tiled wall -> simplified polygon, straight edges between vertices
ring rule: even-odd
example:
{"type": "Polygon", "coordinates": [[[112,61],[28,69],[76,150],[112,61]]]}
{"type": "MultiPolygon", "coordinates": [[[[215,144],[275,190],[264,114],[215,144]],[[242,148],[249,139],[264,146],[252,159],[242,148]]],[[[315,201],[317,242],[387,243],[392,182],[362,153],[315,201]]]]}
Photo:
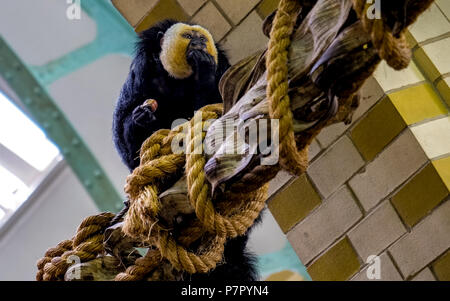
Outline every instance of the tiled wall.
{"type": "Polygon", "coordinates": [[[447,0],[438,1],[418,21],[410,30],[409,39],[414,48],[414,63],[405,71],[395,72],[383,63],[363,89],[364,100],[351,126],[335,125],[323,131],[317,138],[314,153],[320,152],[313,157],[307,175],[297,179],[269,201],[269,206],[314,280],[367,280],[368,256],[378,255],[381,263],[381,280],[450,280],[450,198],[450,143],[449,90],[450,62],[448,54],[450,47],[450,7],[447,0]]]}
{"type": "MultiPolygon", "coordinates": [[[[366,280],[367,258],[371,255],[378,255],[381,260],[381,280],[450,280],[450,140],[450,119],[449,115],[450,95],[450,60],[447,52],[450,48],[450,7],[447,0],[438,0],[412,28],[409,37],[414,48],[414,62],[405,71],[395,72],[382,63],[373,77],[362,88],[363,99],[351,125],[338,124],[325,129],[309,148],[311,165],[306,175],[294,179],[282,172],[271,184],[272,197],[268,202],[268,206],[308,270],[313,280],[366,280]]],[[[278,0],[195,0],[133,1],[134,5],[141,5],[140,14],[127,12],[129,0],[113,0],[116,6],[138,31],[161,19],[169,17],[197,22],[209,28],[216,40],[221,42],[229,54],[233,63],[266,46],[267,38],[263,36],[260,29],[264,18],[276,8],[278,0]]]]}
{"type": "Polygon", "coordinates": [[[204,26],[210,30],[216,41],[220,42],[230,58],[231,63],[235,63],[267,45],[268,40],[263,34],[261,29],[263,21],[267,15],[277,8],[278,0],[187,0],[166,0],[162,1],[154,0],[112,0],[113,3],[135,29],[138,32],[163,19],[172,18],[177,20],[190,21],[204,26]]]}

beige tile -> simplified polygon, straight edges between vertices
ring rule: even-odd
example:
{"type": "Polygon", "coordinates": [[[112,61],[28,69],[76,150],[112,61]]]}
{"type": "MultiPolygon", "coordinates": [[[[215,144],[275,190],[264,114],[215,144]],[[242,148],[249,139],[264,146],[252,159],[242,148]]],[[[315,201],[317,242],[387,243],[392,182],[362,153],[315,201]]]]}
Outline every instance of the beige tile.
{"type": "Polygon", "coordinates": [[[181,6],[189,15],[193,15],[207,0],[177,0],[178,2],[181,6]]]}
{"type": "Polygon", "coordinates": [[[277,175],[269,184],[269,193],[268,191],[269,198],[273,195],[277,193],[282,187],[286,185],[289,181],[293,180],[294,177],[287,172],[282,170],[277,175]]]}
{"type": "Polygon", "coordinates": [[[308,173],[316,186],[323,196],[327,198],[343,184],[357,171],[364,165],[364,161],[349,138],[345,135],[315,161],[311,165],[308,170],[308,173]]]}
{"type": "Polygon", "coordinates": [[[226,20],[221,14],[212,2],[207,4],[193,17],[192,22],[196,23],[205,27],[210,31],[216,41],[220,41],[231,28],[230,24],[226,20]]]}
{"type": "Polygon", "coordinates": [[[406,230],[401,221],[394,210],[389,201],[385,201],[382,205],[375,210],[372,214],[367,217],[347,234],[355,249],[363,260],[367,260],[368,257],[372,255],[377,255],[406,232],[406,230]]]}
{"type": "Polygon", "coordinates": [[[321,149],[321,147],[317,141],[318,140],[313,140],[313,141],[309,147],[309,152],[308,157],[309,155],[309,161],[311,161],[320,153],[321,149]]]}
{"type": "Polygon", "coordinates": [[[294,249],[303,263],[307,264],[322,251],[328,247],[342,235],[363,216],[351,194],[347,188],[343,188],[316,210],[291,230],[287,235],[294,249]]]}
{"type": "Polygon", "coordinates": [[[450,18],[450,1],[446,0],[436,0],[436,2],[439,7],[447,17],[449,20],[450,18]]]}
{"type": "Polygon", "coordinates": [[[413,229],[413,231],[395,243],[389,250],[393,258],[404,276],[408,277],[416,273],[426,266],[439,256],[450,247],[450,201],[447,201],[413,229]]]}
{"type": "Polygon", "coordinates": [[[450,153],[450,117],[446,117],[437,120],[431,121],[421,125],[410,128],[422,147],[429,158],[434,158],[450,153]]]}
{"type": "Polygon", "coordinates": [[[423,46],[423,49],[437,69],[441,75],[450,72],[450,58],[449,54],[450,44],[450,37],[443,39],[433,43],[423,46]]]}
{"type": "Polygon", "coordinates": [[[246,1],[240,0],[216,0],[217,2],[235,25],[239,23],[254,7],[258,4],[259,0],[244,0],[246,1]]]}
{"type": "Polygon", "coordinates": [[[401,71],[396,71],[387,65],[387,63],[383,61],[378,67],[373,75],[385,92],[386,92],[424,81],[425,79],[424,77],[417,67],[413,62],[405,69],[401,71]]]}
{"type": "Polygon", "coordinates": [[[256,12],[252,12],[248,17],[223,40],[224,49],[226,50],[230,57],[230,62],[233,64],[242,59],[254,53],[259,50],[267,47],[268,39],[261,31],[263,21],[256,12]]]}
{"type": "Polygon", "coordinates": [[[427,10],[423,13],[413,25],[409,29],[411,33],[414,37],[417,42],[420,43],[425,41],[445,34],[450,31],[450,24],[439,8],[434,4],[427,10]]]}
{"type": "Polygon", "coordinates": [[[380,279],[373,279],[369,278],[368,271],[369,266],[366,267],[359,273],[353,278],[350,280],[355,281],[402,281],[403,279],[390,258],[387,254],[388,253],[384,253],[379,257],[380,261],[380,279]]]}
{"type": "Polygon", "coordinates": [[[409,129],[407,129],[390,145],[372,162],[368,164],[363,172],[354,176],[349,183],[365,210],[368,211],[375,206],[388,195],[397,187],[405,181],[421,167],[427,162],[427,158],[421,147],[409,129]]]}
{"type": "Polygon", "coordinates": [[[434,276],[429,268],[426,268],[423,270],[412,279],[412,281],[436,281],[435,277],[434,276]]]}
{"type": "Polygon", "coordinates": [[[112,0],[113,4],[134,28],[142,18],[154,7],[158,0],[112,0]]]}
{"type": "Polygon", "coordinates": [[[345,125],[344,123],[340,123],[332,125],[324,129],[317,137],[317,139],[322,146],[326,148],[339,138],[349,128],[359,120],[363,114],[364,114],[376,103],[384,96],[384,92],[376,80],[371,76],[360,89],[360,96],[361,94],[360,105],[354,113],[351,125],[345,125]]]}
{"type": "Polygon", "coordinates": [[[345,133],[345,132],[349,127],[349,125],[345,125],[344,123],[336,123],[338,124],[333,124],[323,129],[317,137],[317,141],[325,148],[329,147],[329,146],[345,133]]]}

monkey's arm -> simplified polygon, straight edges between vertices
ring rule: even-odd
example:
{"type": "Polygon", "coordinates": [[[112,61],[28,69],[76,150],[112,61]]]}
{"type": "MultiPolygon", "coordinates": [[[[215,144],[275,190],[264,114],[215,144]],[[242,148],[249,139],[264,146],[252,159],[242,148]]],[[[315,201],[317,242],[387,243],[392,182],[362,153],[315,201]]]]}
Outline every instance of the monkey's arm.
{"type": "Polygon", "coordinates": [[[131,66],[129,74],[123,86],[115,109],[113,121],[113,139],[119,154],[126,165],[132,170],[139,162],[135,160],[138,152],[143,141],[147,137],[158,128],[158,123],[152,111],[151,107],[142,105],[146,99],[145,82],[144,83],[145,76],[143,76],[145,65],[143,65],[145,57],[137,56],[131,66]]]}
{"type": "Polygon", "coordinates": [[[192,66],[194,74],[193,75],[195,83],[195,92],[194,109],[197,110],[204,106],[212,103],[221,102],[220,95],[218,95],[218,87],[216,79],[216,73],[217,65],[214,59],[211,55],[204,51],[199,50],[195,50],[188,53],[188,63],[192,66]]]}

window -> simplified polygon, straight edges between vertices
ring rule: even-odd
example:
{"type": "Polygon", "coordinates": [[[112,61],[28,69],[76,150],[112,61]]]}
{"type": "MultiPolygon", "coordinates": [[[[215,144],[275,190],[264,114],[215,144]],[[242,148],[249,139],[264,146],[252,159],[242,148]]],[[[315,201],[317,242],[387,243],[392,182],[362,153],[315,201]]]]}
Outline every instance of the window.
{"type": "Polygon", "coordinates": [[[54,144],[48,140],[44,132],[32,121],[13,103],[3,94],[0,91],[0,226],[23,204],[34,190],[61,158],[58,150],[54,144]]]}

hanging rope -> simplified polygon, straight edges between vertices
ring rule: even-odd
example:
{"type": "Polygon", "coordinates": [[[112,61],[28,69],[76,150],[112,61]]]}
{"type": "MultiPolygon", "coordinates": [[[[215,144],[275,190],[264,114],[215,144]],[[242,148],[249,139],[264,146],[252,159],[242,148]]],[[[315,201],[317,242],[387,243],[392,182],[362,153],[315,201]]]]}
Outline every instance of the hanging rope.
{"type": "Polygon", "coordinates": [[[399,33],[397,39],[387,26],[383,19],[369,18],[368,10],[374,4],[365,0],[352,0],[353,7],[362,23],[365,30],[370,36],[373,44],[378,51],[379,56],[387,62],[390,66],[396,70],[400,70],[406,68],[409,64],[412,56],[410,47],[406,39],[404,32],[408,26],[414,22],[420,14],[428,8],[433,2],[433,0],[407,1],[405,5],[411,5],[408,10],[405,7],[405,12],[403,30],[399,33]]]}
{"type": "MultiPolygon", "coordinates": [[[[273,166],[257,166],[241,177],[240,181],[231,185],[230,189],[221,195],[221,200],[215,200],[211,188],[204,171],[206,160],[203,150],[203,143],[210,120],[219,118],[222,113],[222,105],[212,105],[202,108],[191,121],[172,130],[160,130],[147,139],[142,146],[140,157],[140,164],[127,179],[125,190],[129,197],[130,207],[125,217],[122,229],[125,234],[150,248],[145,256],[138,259],[114,278],[119,281],[154,279],[173,279],[157,268],[168,262],[177,271],[191,273],[205,273],[215,268],[222,258],[226,241],[246,233],[264,207],[267,196],[267,183],[282,168],[294,174],[302,174],[307,168],[307,148],[298,151],[293,129],[293,119],[288,92],[288,51],[298,14],[301,9],[301,0],[281,0],[273,22],[266,61],[267,75],[267,96],[269,100],[269,112],[270,118],[279,120],[280,152],[280,164],[273,166]],[[180,236],[176,237],[160,222],[159,217],[162,206],[158,195],[186,172],[189,201],[195,213],[196,220],[183,230],[180,236]],[[174,138],[181,136],[187,139],[187,154],[174,154],[171,147],[174,138]],[[193,242],[197,242],[201,239],[200,247],[193,251],[190,247],[193,242]]],[[[67,270],[72,264],[69,259],[71,255],[79,256],[81,262],[87,262],[106,252],[103,246],[103,234],[113,218],[114,214],[105,213],[84,219],[73,239],[62,242],[46,252],[45,257],[38,262],[37,280],[63,280],[67,270]]],[[[396,39],[382,20],[370,20],[366,13],[368,7],[366,0],[351,0],[356,11],[380,56],[396,69],[404,68],[409,62],[411,57],[403,33],[396,39]]],[[[422,6],[418,7],[416,17],[433,1],[426,0],[422,6]]]]}

